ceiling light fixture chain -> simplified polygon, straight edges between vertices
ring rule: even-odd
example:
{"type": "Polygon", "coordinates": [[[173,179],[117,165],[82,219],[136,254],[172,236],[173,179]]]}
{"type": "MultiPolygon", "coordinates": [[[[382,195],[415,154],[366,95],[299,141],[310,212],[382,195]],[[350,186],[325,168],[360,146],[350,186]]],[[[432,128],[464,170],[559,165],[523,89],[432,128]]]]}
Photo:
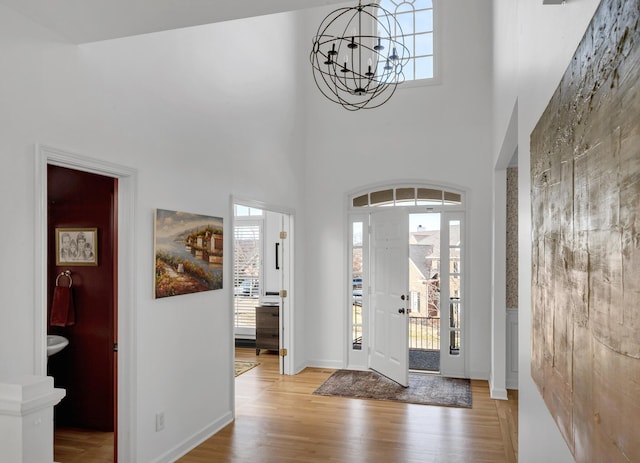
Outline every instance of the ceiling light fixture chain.
{"type": "Polygon", "coordinates": [[[310,59],[316,84],[322,93],[329,99],[349,110],[369,109],[378,107],[386,102],[393,94],[398,84],[404,81],[403,69],[409,61],[409,50],[405,45],[401,26],[393,14],[376,3],[363,4],[359,1],[357,7],[343,7],[332,12],[322,21],[314,38],[310,59]]]}

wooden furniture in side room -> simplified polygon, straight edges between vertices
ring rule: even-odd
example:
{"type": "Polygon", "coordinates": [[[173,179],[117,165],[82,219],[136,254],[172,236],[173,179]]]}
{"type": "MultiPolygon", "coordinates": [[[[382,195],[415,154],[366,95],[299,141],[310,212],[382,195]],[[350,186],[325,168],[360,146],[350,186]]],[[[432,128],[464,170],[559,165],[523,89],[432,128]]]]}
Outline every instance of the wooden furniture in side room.
{"type": "Polygon", "coordinates": [[[275,305],[271,306],[262,305],[256,307],[256,354],[259,355],[261,349],[274,350],[279,350],[279,306],[275,305]]]}

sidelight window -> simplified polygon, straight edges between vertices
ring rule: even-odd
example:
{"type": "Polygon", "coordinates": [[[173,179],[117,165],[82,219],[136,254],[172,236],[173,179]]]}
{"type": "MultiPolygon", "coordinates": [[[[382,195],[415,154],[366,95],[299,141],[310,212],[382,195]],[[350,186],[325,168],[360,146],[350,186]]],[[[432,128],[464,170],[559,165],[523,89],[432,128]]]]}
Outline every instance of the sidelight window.
{"type": "Polygon", "coordinates": [[[363,294],[363,238],[364,224],[361,220],[352,222],[351,245],[351,259],[352,263],[351,268],[351,284],[352,290],[351,299],[352,317],[351,321],[352,331],[352,349],[357,350],[362,350],[363,332],[363,322],[362,318],[363,294]]]}

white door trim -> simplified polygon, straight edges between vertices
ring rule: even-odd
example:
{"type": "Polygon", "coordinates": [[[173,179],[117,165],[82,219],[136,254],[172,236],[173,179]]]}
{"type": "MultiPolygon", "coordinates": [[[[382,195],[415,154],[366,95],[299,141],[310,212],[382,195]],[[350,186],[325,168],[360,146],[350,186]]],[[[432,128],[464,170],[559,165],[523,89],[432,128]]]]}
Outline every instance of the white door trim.
{"type": "Polygon", "coordinates": [[[127,167],[80,155],[50,146],[35,144],[35,210],[34,315],[34,374],[46,377],[47,371],[46,340],[47,328],[46,314],[47,310],[47,165],[54,165],[111,177],[118,179],[118,335],[119,351],[118,355],[117,414],[117,423],[118,461],[135,463],[137,438],[136,433],[137,409],[136,384],[136,369],[137,349],[135,336],[136,330],[135,302],[137,285],[135,267],[135,213],[137,182],[137,170],[127,167]]]}
{"type": "MultiPolygon", "coordinates": [[[[347,274],[351,278],[351,240],[350,228],[355,218],[361,217],[366,224],[367,218],[379,208],[378,206],[368,207],[354,207],[352,200],[357,197],[381,190],[403,188],[430,188],[460,193],[462,197],[462,204],[421,205],[417,206],[399,205],[392,206],[406,209],[408,214],[419,213],[440,213],[442,222],[446,214],[460,214],[464,224],[464,231],[461,237],[463,247],[462,252],[464,279],[463,290],[467,297],[465,309],[462,314],[462,320],[463,326],[462,333],[464,345],[468,347],[471,337],[471,318],[469,314],[473,305],[473,298],[471,294],[470,253],[468,247],[470,233],[474,222],[470,219],[472,208],[472,196],[469,189],[460,185],[441,181],[433,182],[425,180],[406,179],[387,182],[380,182],[367,185],[351,190],[345,194],[345,214],[347,218],[345,230],[345,250],[347,266],[347,274]]],[[[350,369],[366,369],[369,365],[369,358],[368,354],[364,356],[352,349],[351,318],[352,285],[350,281],[345,292],[346,326],[344,333],[346,358],[344,363],[350,369]]],[[[476,374],[470,370],[470,356],[465,348],[461,354],[463,366],[458,368],[452,376],[467,377],[482,377],[484,373],[476,374]]],[[[371,311],[370,302],[365,294],[363,298],[363,331],[368,334],[371,330],[371,311]]],[[[368,285],[371,275],[365,274],[370,264],[369,246],[365,244],[364,273],[366,277],[364,285],[368,285]]],[[[441,330],[443,323],[443,313],[444,309],[441,305],[441,330]]],[[[363,349],[368,341],[363,339],[363,349]]],[[[446,375],[441,371],[441,375],[446,375]]]]}

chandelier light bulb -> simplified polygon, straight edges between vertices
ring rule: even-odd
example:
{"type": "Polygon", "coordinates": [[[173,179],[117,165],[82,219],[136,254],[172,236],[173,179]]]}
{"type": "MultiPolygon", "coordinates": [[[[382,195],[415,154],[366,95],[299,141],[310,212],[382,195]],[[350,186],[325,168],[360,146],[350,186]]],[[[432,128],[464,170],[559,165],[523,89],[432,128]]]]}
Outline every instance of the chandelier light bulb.
{"type": "Polygon", "coordinates": [[[372,78],[375,74],[376,73],[372,72],[372,60],[370,57],[368,60],[368,70],[365,74],[367,77],[372,78]]]}
{"type": "Polygon", "coordinates": [[[349,69],[347,68],[348,60],[348,55],[345,55],[344,58],[343,63],[344,63],[342,68],[340,71],[340,72],[345,73],[349,72],[349,69]]]}

